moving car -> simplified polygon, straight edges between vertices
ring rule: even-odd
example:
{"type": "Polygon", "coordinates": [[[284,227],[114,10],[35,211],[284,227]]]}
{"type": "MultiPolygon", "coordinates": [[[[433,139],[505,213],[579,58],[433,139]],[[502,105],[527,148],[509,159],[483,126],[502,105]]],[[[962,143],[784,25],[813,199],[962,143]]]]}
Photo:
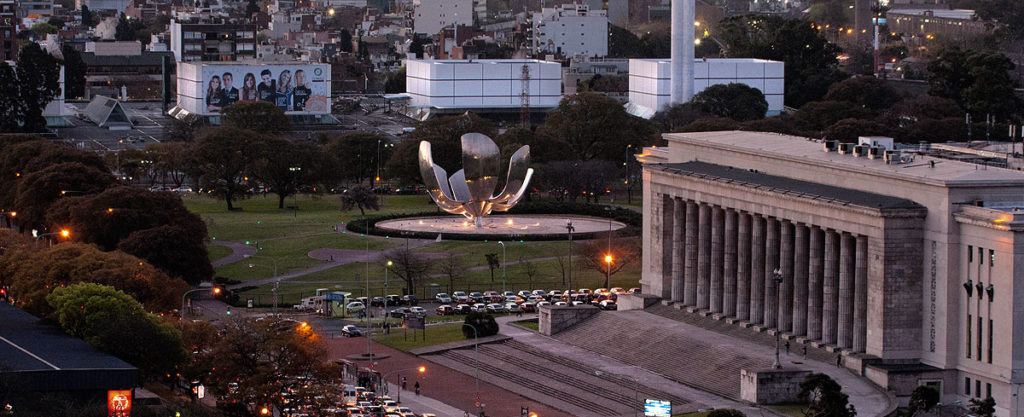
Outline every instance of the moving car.
{"type": "Polygon", "coordinates": [[[350,313],[357,313],[365,310],[365,306],[362,302],[356,301],[351,301],[346,306],[346,310],[350,313]]]}
{"type": "Polygon", "coordinates": [[[389,313],[391,317],[398,318],[402,318],[405,314],[409,313],[409,308],[405,307],[398,307],[393,310],[389,313]]]}
{"type": "Polygon", "coordinates": [[[353,325],[344,325],[341,330],[342,335],[349,337],[355,337],[362,336],[362,332],[357,326],[353,325]]]}

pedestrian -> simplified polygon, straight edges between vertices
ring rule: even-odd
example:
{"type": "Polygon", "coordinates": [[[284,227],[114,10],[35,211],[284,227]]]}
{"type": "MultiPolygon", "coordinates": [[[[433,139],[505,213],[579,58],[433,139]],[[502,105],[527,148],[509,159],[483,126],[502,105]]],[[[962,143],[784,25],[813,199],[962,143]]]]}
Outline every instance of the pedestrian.
{"type": "Polygon", "coordinates": [[[401,379],[401,388],[402,390],[406,390],[406,387],[407,377],[403,376],[401,379]]]}
{"type": "Polygon", "coordinates": [[[805,343],[802,348],[803,359],[806,360],[807,358],[807,353],[808,351],[807,346],[805,343]]]}
{"type": "Polygon", "coordinates": [[[418,397],[420,394],[420,383],[417,381],[414,386],[415,393],[418,397]]]}
{"type": "Polygon", "coordinates": [[[791,345],[789,341],[787,340],[784,346],[785,346],[786,354],[787,356],[790,355],[790,351],[791,345]]]}
{"type": "Polygon", "coordinates": [[[836,359],[836,365],[837,367],[841,367],[842,365],[842,358],[841,354],[837,354],[836,359]]]}

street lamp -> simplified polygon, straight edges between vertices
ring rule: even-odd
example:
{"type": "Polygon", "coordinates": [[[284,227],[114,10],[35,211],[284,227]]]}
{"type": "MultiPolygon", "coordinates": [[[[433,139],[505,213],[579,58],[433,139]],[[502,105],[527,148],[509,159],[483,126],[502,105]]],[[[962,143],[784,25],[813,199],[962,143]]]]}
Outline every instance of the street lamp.
{"type": "MultiPolygon", "coordinates": [[[[634,417],[638,416],[639,399],[638,392],[639,383],[638,379],[630,375],[620,375],[630,378],[634,383],[634,406],[632,407],[634,411],[634,417]]],[[[602,376],[606,373],[601,370],[595,370],[594,374],[598,376],[602,376]]]]}
{"type": "Polygon", "coordinates": [[[475,326],[467,323],[463,323],[462,326],[471,328],[474,333],[474,360],[477,366],[474,366],[475,372],[475,384],[476,396],[477,414],[482,415],[483,410],[480,393],[479,382],[479,369],[480,367],[478,345],[478,332],[475,326]]]}
{"type": "Polygon", "coordinates": [[[503,258],[502,259],[502,271],[503,289],[503,293],[507,291],[506,284],[506,251],[505,244],[501,241],[499,241],[498,244],[501,245],[503,258]]]}
{"type": "Polygon", "coordinates": [[[604,261],[606,264],[606,279],[605,288],[610,288],[610,270],[612,266],[613,260],[613,256],[609,253],[604,256],[604,261]]]}
{"type": "MultiPolygon", "coordinates": [[[[775,284],[776,312],[780,307],[779,287],[783,280],[783,276],[779,268],[775,268],[772,272],[772,277],[775,284]]],[[[774,369],[781,369],[780,352],[780,334],[781,328],[776,324],[775,341],[775,360],[773,366],[774,369]]]]}
{"type": "MultiPolygon", "coordinates": [[[[58,231],[40,234],[35,235],[36,241],[45,236],[50,236],[55,235],[60,236],[61,239],[69,239],[71,235],[71,231],[67,228],[63,228],[58,231]]],[[[52,246],[52,241],[48,240],[48,241],[52,246]]]]}
{"type": "MultiPolygon", "coordinates": [[[[387,380],[387,376],[398,373],[415,369],[421,374],[423,374],[427,371],[425,366],[417,366],[419,367],[406,368],[393,371],[386,373],[382,376],[382,383],[386,388],[387,380]]],[[[401,404],[401,395],[402,389],[398,389],[397,402],[401,404]]],[[[400,373],[398,377],[401,377],[400,373]]],[[[384,389],[387,391],[387,388],[384,389]]]]}
{"type": "MultiPolygon", "coordinates": [[[[196,289],[189,290],[184,293],[182,297],[181,316],[181,328],[183,329],[184,325],[185,307],[186,301],[188,294],[195,292],[202,291],[206,290],[206,288],[198,288],[196,289]]],[[[216,294],[220,294],[221,288],[219,287],[215,287],[211,290],[216,294]]]]}
{"type": "Polygon", "coordinates": [[[572,234],[575,229],[570,219],[567,223],[566,227],[568,234],[568,281],[569,291],[572,287],[572,234]]]}
{"type": "MultiPolygon", "coordinates": [[[[272,290],[273,294],[273,313],[276,317],[277,312],[278,298],[279,282],[281,282],[277,279],[278,273],[278,268],[277,259],[265,256],[255,255],[248,255],[248,254],[243,256],[245,259],[252,258],[269,259],[273,264],[273,272],[274,286],[272,290]]],[[[249,268],[255,267],[255,264],[248,264],[249,268]]]]}
{"type": "Polygon", "coordinates": [[[384,322],[387,323],[389,317],[389,313],[388,302],[390,301],[387,297],[388,287],[389,283],[388,278],[388,270],[393,264],[392,260],[387,260],[385,270],[384,297],[384,322]]]}

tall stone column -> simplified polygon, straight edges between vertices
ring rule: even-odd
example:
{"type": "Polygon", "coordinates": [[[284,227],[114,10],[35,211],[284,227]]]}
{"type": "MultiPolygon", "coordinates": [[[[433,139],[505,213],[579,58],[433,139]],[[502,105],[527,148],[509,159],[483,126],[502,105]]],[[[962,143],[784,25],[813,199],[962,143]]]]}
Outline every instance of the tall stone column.
{"type": "Polygon", "coordinates": [[[837,347],[846,348],[852,347],[853,325],[853,307],[854,299],[853,288],[855,272],[855,248],[856,242],[854,237],[846,232],[841,235],[840,250],[840,265],[838,299],[837,347]]]}
{"type": "Polygon", "coordinates": [[[822,324],[822,341],[829,344],[836,344],[837,317],[838,313],[837,308],[839,261],[839,234],[832,230],[827,230],[825,234],[824,269],[823,276],[823,301],[822,324]]]}
{"type": "Polygon", "coordinates": [[[747,213],[738,213],[738,220],[736,274],[736,285],[737,289],[736,306],[736,317],[741,320],[748,320],[750,317],[750,301],[751,293],[750,289],[751,279],[751,215],[747,213]]]}
{"type": "Polygon", "coordinates": [[[716,313],[722,312],[723,302],[723,295],[724,245],[724,239],[725,231],[724,220],[725,214],[724,209],[717,207],[712,207],[711,248],[710,293],[710,311],[716,313]]]}
{"type": "Polygon", "coordinates": [[[684,216],[686,202],[678,198],[673,200],[673,215],[672,244],[671,301],[682,302],[683,300],[684,253],[685,249],[683,244],[684,216]]]}
{"type": "Polygon", "coordinates": [[[766,218],[766,248],[763,279],[764,281],[764,325],[771,328],[777,327],[778,309],[778,286],[774,280],[773,272],[779,268],[780,240],[779,233],[779,221],[773,218],[766,218]]]}
{"type": "Polygon", "coordinates": [[[697,307],[701,309],[707,309],[710,305],[710,293],[711,263],[711,233],[712,229],[711,206],[706,204],[701,204],[699,208],[699,230],[698,235],[699,243],[697,267],[698,274],[697,291],[697,307]]]}
{"type": "Polygon", "coordinates": [[[803,224],[796,224],[794,234],[794,251],[793,266],[794,270],[793,281],[793,321],[792,334],[799,336],[807,335],[808,287],[809,261],[808,254],[808,227],[803,224]]]}
{"type": "Polygon", "coordinates": [[[722,312],[727,316],[736,317],[737,279],[736,281],[737,272],[737,211],[730,209],[725,210],[724,245],[723,292],[722,312]]]}
{"type": "Polygon", "coordinates": [[[765,298],[764,285],[766,230],[766,221],[764,217],[756,214],[751,214],[751,258],[750,273],[751,277],[750,282],[750,310],[749,319],[751,323],[758,324],[763,323],[764,315],[764,302],[765,298]]]}
{"type": "Polygon", "coordinates": [[[778,327],[780,330],[788,332],[792,330],[793,320],[793,288],[794,266],[794,224],[786,219],[780,222],[780,268],[783,280],[779,287],[778,327]]]}
{"type": "Polygon", "coordinates": [[[809,235],[809,253],[808,290],[809,295],[808,300],[808,323],[807,338],[813,340],[820,340],[822,333],[822,286],[823,278],[824,232],[817,226],[812,226],[809,235]]]}
{"type": "Polygon", "coordinates": [[[867,236],[858,235],[856,239],[856,265],[854,281],[854,304],[853,349],[856,352],[864,352],[866,348],[867,307],[868,240],[867,236]]]}
{"type": "Polygon", "coordinates": [[[693,201],[688,201],[685,213],[686,218],[685,229],[685,249],[684,274],[684,306],[692,306],[696,305],[696,301],[698,250],[698,236],[699,212],[697,203],[693,201]]]}

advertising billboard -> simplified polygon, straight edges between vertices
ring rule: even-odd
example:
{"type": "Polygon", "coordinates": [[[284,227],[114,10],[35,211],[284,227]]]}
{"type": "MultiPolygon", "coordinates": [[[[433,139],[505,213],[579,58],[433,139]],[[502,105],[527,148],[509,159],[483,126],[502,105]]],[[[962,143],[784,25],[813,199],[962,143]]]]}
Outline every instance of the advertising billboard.
{"type": "Polygon", "coordinates": [[[644,416],[661,417],[670,417],[672,414],[672,410],[671,403],[668,401],[652,399],[645,399],[644,408],[644,416]]]}
{"type": "Polygon", "coordinates": [[[107,397],[108,413],[108,417],[128,417],[131,415],[132,401],[132,390],[108,390],[108,399],[107,397]]]}
{"type": "Polygon", "coordinates": [[[330,73],[329,66],[321,64],[248,65],[228,64],[205,64],[201,70],[201,84],[199,94],[203,114],[217,114],[223,108],[236,102],[254,102],[260,100],[270,102],[290,114],[322,114],[330,112],[330,73]]]}

